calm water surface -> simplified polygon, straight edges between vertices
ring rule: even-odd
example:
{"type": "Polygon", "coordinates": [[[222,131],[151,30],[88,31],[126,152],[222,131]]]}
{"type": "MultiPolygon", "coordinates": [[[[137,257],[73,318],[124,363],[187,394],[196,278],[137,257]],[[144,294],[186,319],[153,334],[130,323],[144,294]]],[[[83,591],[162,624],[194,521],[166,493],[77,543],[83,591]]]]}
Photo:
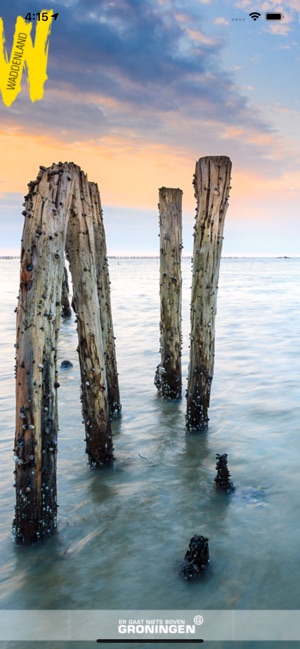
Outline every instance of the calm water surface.
{"type": "MultiPolygon", "coordinates": [[[[155,369],[159,361],[159,328],[158,259],[110,259],[110,267],[114,323],[123,414],[121,420],[113,423],[116,469],[103,473],[92,471],[87,465],[84,450],[84,430],[81,422],[76,330],[74,320],[62,323],[59,350],[59,364],[64,359],[72,360],[73,368],[60,373],[60,427],[58,465],[59,520],[58,534],[42,545],[27,548],[15,547],[11,533],[14,505],[12,448],[14,433],[14,378],[15,309],[19,280],[19,260],[0,260],[2,284],[1,293],[1,514],[0,529],[1,557],[1,609],[8,609],[272,609],[300,609],[299,511],[300,501],[300,410],[299,387],[300,363],[300,259],[222,259],[219,287],[215,368],[208,434],[185,435],[184,426],[185,403],[167,403],[157,396],[153,383],[155,369]],[[198,582],[188,583],[178,577],[177,568],[194,533],[209,536],[211,566],[198,582]],[[216,453],[227,452],[236,492],[229,497],[216,492],[214,484],[216,453]]],[[[183,378],[187,377],[191,260],[183,259],[183,378]]],[[[89,647],[96,643],[45,643],[42,648],[89,647]]],[[[0,649],[21,649],[22,643],[0,643],[0,649]]],[[[259,643],[235,643],[234,648],[255,649],[259,643]]],[[[229,647],[231,643],[206,643],[212,649],[229,647]]],[[[260,643],[265,647],[274,647],[274,643],[260,643]]],[[[281,642],[280,647],[293,646],[281,642]]],[[[140,647],[152,646],[141,642],[140,647]]]]}

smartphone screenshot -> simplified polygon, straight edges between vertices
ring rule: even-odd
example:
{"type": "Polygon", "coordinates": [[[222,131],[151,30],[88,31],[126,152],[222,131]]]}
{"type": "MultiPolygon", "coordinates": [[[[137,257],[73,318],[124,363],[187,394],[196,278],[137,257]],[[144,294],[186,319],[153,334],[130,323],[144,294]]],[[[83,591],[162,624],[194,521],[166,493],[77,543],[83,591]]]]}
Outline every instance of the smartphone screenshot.
{"type": "Polygon", "coordinates": [[[0,435],[1,454],[0,599],[0,649],[22,649],[27,646],[59,649],[102,647],[207,647],[211,649],[289,649],[300,645],[299,481],[300,143],[299,32],[300,2],[185,0],[10,0],[0,0],[0,241],[1,296],[0,435]]]}

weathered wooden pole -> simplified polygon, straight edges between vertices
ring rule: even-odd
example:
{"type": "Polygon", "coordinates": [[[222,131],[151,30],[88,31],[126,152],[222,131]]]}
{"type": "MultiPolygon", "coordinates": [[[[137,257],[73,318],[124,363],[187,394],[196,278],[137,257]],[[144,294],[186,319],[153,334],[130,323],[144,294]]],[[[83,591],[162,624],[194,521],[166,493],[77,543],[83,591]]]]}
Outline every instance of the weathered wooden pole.
{"type": "Polygon", "coordinates": [[[77,167],[78,182],[74,186],[66,244],[66,250],[73,282],[73,304],[76,314],[78,338],[78,348],[81,376],[81,388],[82,410],[86,433],[86,451],[91,466],[110,466],[113,461],[113,449],[108,404],[105,364],[97,286],[97,274],[95,258],[95,246],[93,218],[89,185],[86,175],[77,167]]]}
{"type": "Polygon", "coordinates": [[[72,163],[60,163],[49,168],[41,167],[37,179],[29,184],[29,192],[25,198],[24,223],[21,254],[21,270],[19,300],[17,316],[16,369],[16,433],[15,438],[16,512],[14,526],[17,542],[29,543],[52,534],[56,527],[57,500],[56,487],[56,461],[58,424],[57,401],[57,343],[61,314],[61,303],[65,245],[67,240],[67,252],[70,258],[74,289],[74,299],[78,314],[79,353],[83,388],[83,407],[88,441],[87,448],[91,464],[112,464],[112,444],[106,392],[104,359],[96,282],[96,274],[92,238],[92,219],[85,211],[86,206],[85,195],[87,184],[83,182],[81,169],[72,163]]]}
{"type": "Polygon", "coordinates": [[[62,317],[65,319],[70,318],[72,314],[71,308],[68,295],[69,295],[68,273],[66,267],[64,267],[64,272],[62,286],[62,295],[61,299],[62,305],[62,317]]]}
{"type": "Polygon", "coordinates": [[[192,294],[191,303],[191,333],[190,356],[187,393],[187,408],[186,423],[188,429],[200,429],[207,426],[208,420],[208,412],[214,364],[215,332],[215,322],[219,271],[223,238],[224,221],[227,209],[230,186],[231,162],[227,156],[208,156],[198,160],[193,182],[197,201],[197,208],[194,239],[192,294]]]}
{"type": "Polygon", "coordinates": [[[57,388],[56,351],[61,312],[61,298],[64,263],[65,224],[64,205],[57,203],[57,182],[62,180],[70,201],[73,182],[68,183],[65,174],[63,180],[59,174],[48,179],[48,174],[41,169],[36,181],[29,183],[29,194],[25,197],[24,224],[21,254],[21,270],[19,302],[17,314],[16,395],[16,431],[14,455],[16,475],[16,515],[14,523],[17,542],[29,543],[52,533],[56,526],[57,499],[56,488],[56,460],[58,423],[57,412],[57,388]]]}
{"type": "Polygon", "coordinates": [[[97,275],[98,298],[100,309],[100,318],[102,331],[106,371],[106,375],[110,416],[114,418],[118,417],[121,413],[121,406],[116,356],[115,341],[112,316],[110,292],[110,282],[107,255],[106,240],[103,222],[103,213],[99,190],[96,183],[90,182],[89,186],[92,205],[92,213],[94,228],[95,252],[95,259],[97,275]]]}
{"type": "Polygon", "coordinates": [[[162,187],[159,191],[160,246],[160,343],[161,361],[156,370],[154,382],[160,394],[165,398],[175,400],[181,398],[182,383],[181,366],[181,345],[182,341],[181,326],[182,281],[181,274],[182,226],[182,190],[162,187]]]}

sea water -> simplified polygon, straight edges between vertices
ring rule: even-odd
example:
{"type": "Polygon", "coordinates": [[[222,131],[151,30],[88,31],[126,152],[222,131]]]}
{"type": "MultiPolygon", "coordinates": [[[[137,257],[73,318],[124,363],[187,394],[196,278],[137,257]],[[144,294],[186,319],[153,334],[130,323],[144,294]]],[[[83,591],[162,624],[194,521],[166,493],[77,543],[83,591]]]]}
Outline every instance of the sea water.
{"type": "MultiPolygon", "coordinates": [[[[1,506],[0,543],[1,609],[16,609],[16,626],[20,609],[84,610],[139,609],[171,610],[232,609],[300,610],[299,510],[300,504],[300,410],[299,387],[300,365],[300,259],[267,258],[253,259],[222,259],[219,283],[215,364],[208,433],[185,434],[185,391],[189,352],[191,259],[183,259],[183,401],[173,404],[158,397],[153,381],[159,359],[159,259],[109,259],[113,315],[123,417],[113,422],[116,463],[114,470],[102,472],[89,469],[84,451],[84,432],[80,408],[80,382],[75,318],[62,322],[57,365],[67,358],[74,367],[59,373],[58,534],[40,545],[25,547],[15,546],[11,531],[14,508],[13,469],[12,454],[15,424],[14,369],[15,317],[19,280],[19,259],[1,259],[1,466],[1,506]],[[192,535],[201,534],[209,538],[211,564],[197,582],[186,582],[177,573],[192,535]],[[227,453],[235,492],[230,495],[217,492],[214,481],[216,453],[227,453]]],[[[58,649],[95,646],[95,642],[45,642],[40,646],[58,649]]],[[[235,648],[274,647],[274,643],[249,642],[233,644],[235,648]]],[[[20,642],[0,643],[0,648],[18,649],[27,646],[20,642]]],[[[231,642],[206,643],[212,649],[233,646],[231,642]]],[[[281,642],[280,647],[292,646],[287,642],[281,642]]],[[[140,647],[153,646],[142,641],[140,647]]]]}

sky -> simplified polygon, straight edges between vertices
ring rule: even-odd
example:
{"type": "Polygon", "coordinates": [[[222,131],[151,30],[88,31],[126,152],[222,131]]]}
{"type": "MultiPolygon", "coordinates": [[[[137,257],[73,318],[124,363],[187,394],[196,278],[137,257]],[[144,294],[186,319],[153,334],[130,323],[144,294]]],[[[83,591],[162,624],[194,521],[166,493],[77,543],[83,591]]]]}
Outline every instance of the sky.
{"type": "Polygon", "coordinates": [[[300,256],[300,81],[300,0],[266,2],[191,0],[67,0],[59,2],[35,0],[31,7],[23,0],[0,0],[0,14],[4,22],[7,49],[10,55],[16,16],[51,8],[60,14],[52,26],[46,83],[42,100],[31,103],[25,74],[22,83],[22,91],[9,108],[0,100],[0,255],[18,255],[23,224],[22,205],[28,182],[36,177],[40,165],[48,166],[57,161],[72,161],[79,165],[99,187],[103,206],[108,255],[159,255],[158,224],[158,187],[180,187],[183,191],[183,255],[191,255],[195,205],[192,183],[196,160],[206,155],[228,155],[232,161],[232,187],[224,234],[223,255],[275,255],[300,256]],[[274,24],[263,19],[266,11],[282,11],[283,20],[274,24]],[[249,15],[253,10],[262,13],[256,22],[249,15]]]}

